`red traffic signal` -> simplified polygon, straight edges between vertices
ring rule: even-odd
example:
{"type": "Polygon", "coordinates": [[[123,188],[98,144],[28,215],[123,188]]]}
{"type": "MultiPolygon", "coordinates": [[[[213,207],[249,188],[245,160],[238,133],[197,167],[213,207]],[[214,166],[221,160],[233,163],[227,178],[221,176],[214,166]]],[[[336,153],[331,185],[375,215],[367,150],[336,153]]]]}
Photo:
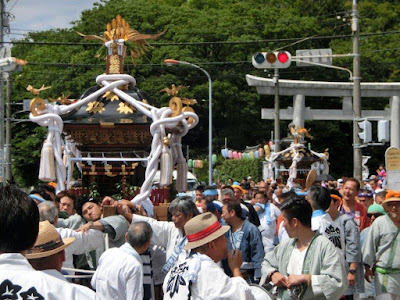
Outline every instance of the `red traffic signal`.
{"type": "Polygon", "coordinates": [[[254,54],[252,58],[252,63],[255,68],[263,69],[274,68],[272,69],[279,68],[277,69],[283,68],[287,68],[290,66],[291,62],[291,54],[287,51],[276,51],[274,52],[259,52],[254,54]]]}

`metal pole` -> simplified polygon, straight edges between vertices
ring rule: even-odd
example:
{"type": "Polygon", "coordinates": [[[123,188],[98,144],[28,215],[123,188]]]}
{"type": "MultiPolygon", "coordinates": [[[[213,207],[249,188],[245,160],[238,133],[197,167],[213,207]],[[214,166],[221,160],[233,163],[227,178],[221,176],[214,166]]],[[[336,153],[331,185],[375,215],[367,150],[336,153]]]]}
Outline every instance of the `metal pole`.
{"type": "MultiPolygon", "coordinates": [[[[1,164],[1,170],[2,182],[4,186],[6,182],[5,170],[4,165],[4,109],[4,84],[2,76],[0,76],[0,146],[1,158],[0,156],[1,164]]],[[[0,0],[0,49],[1,51],[3,47],[4,35],[3,31],[4,13],[4,1],[0,0]]]]}
{"type": "Polygon", "coordinates": [[[399,132],[400,126],[400,97],[398,96],[392,96],[390,100],[390,108],[391,112],[390,123],[390,146],[393,147],[400,148],[400,130],[399,132]]]}
{"type": "Polygon", "coordinates": [[[212,81],[210,76],[208,72],[199,66],[198,65],[182,61],[179,61],[179,63],[189,65],[200,70],[207,76],[209,83],[209,168],[208,172],[209,177],[208,184],[212,185],[213,178],[212,169],[212,81]]]}
{"type": "Polygon", "coordinates": [[[358,127],[357,121],[361,116],[361,88],[360,81],[361,83],[360,70],[360,58],[359,35],[359,25],[358,12],[357,1],[353,0],[352,20],[353,42],[353,51],[354,55],[353,62],[353,113],[354,117],[353,126],[353,145],[354,173],[354,177],[362,183],[362,151],[360,147],[360,139],[358,135],[360,131],[358,127]]]}
{"type": "Polygon", "coordinates": [[[208,78],[209,82],[209,185],[212,185],[213,180],[213,176],[212,171],[213,173],[212,166],[212,83],[211,79],[209,75],[206,71],[202,69],[204,71],[208,78]]]}
{"type": "Polygon", "coordinates": [[[275,146],[275,153],[276,153],[280,151],[280,126],[279,105],[279,69],[275,68],[274,70],[274,74],[273,78],[275,83],[275,91],[274,112],[274,126],[275,146]]]}
{"type": "Polygon", "coordinates": [[[11,74],[7,72],[8,73],[2,73],[5,75],[7,91],[6,106],[6,130],[5,151],[5,176],[7,181],[11,182],[12,177],[11,166],[11,111],[11,93],[12,89],[11,82],[11,74]]]}
{"type": "Polygon", "coordinates": [[[200,70],[207,76],[209,83],[209,171],[208,169],[209,177],[209,182],[208,180],[209,185],[212,185],[213,178],[212,169],[212,81],[210,76],[208,72],[199,66],[195,64],[184,61],[180,61],[169,59],[165,60],[166,65],[167,64],[179,64],[188,65],[200,70]]]}
{"type": "Polygon", "coordinates": [[[4,135],[4,83],[2,77],[0,73],[0,150],[1,158],[0,156],[1,166],[1,170],[2,182],[4,186],[6,182],[4,159],[4,146],[5,142],[4,135]]]}

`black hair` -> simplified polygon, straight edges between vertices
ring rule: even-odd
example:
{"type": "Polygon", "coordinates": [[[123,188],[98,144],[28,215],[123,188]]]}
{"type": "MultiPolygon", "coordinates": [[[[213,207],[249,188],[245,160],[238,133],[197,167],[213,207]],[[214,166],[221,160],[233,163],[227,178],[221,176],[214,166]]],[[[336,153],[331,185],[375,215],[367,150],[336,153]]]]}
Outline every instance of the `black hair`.
{"type": "Polygon", "coordinates": [[[43,199],[48,201],[52,201],[52,200],[49,194],[47,193],[45,188],[41,185],[34,188],[29,194],[36,194],[40,195],[43,199]]]}
{"type": "Polygon", "coordinates": [[[92,198],[85,196],[79,196],[77,202],[76,211],[79,215],[83,217],[82,212],[82,208],[85,203],[90,202],[97,204],[101,204],[101,199],[97,198],[92,198]]]}
{"type": "Polygon", "coordinates": [[[331,199],[329,191],[327,188],[320,186],[312,186],[309,190],[307,197],[311,200],[312,204],[312,207],[316,210],[320,210],[318,209],[324,210],[324,211],[328,209],[331,203],[331,199]]]}
{"type": "Polygon", "coordinates": [[[233,209],[235,212],[236,216],[242,219],[246,219],[242,216],[242,208],[240,204],[236,202],[232,201],[226,203],[228,212],[232,211],[233,209]]]}
{"type": "Polygon", "coordinates": [[[256,191],[253,196],[255,197],[257,194],[261,194],[264,198],[267,198],[267,194],[263,191],[256,191]]]}
{"type": "Polygon", "coordinates": [[[342,196],[339,192],[339,191],[332,189],[329,190],[330,195],[335,195],[341,198],[342,198],[342,196]]]}
{"type": "Polygon", "coordinates": [[[293,197],[297,195],[295,191],[292,189],[288,191],[283,193],[282,194],[280,197],[281,199],[285,200],[289,198],[289,197],[293,197]]]}
{"type": "Polygon", "coordinates": [[[251,190],[251,186],[249,182],[247,182],[243,184],[243,188],[246,190],[251,190]]]}
{"type": "Polygon", "coordinates": [[[0,188],[0,252],[7,253],[16,253],[24,251],[31,248],[35,244],[39,229],[39,212],[36,203],[24,192],[14,185],[7,185],[0,188]]]}
{"type": "Polygon", "coordinates": [[[312,210],[311,206],[305,198],[301,196],[296,195],[288,198],[281,204],[281,211],[284,212],[289,221],[295,218],[299,220],[302,225],[311,228],[311,224],[312,210]]]}
{"type": "Polygon", "coordinates": [[[54,194],[55,196],[56,190],[53,186],[46,184],[44,184],[39,186],[41,187],[46,191],[54,194]]]}
{"type": "Polygon", "coordinates": [[[75,193],[71,190],[63,190],[65,191],[61,191],[56,195],[55,200],[55,202],[60,203],[61,198],[66,197],[70,198],[73,202],[73,207],[74,209],[77,205],[77,197],[75,193]]]}
{"type": "Polygon", "coordinates": [[[195,190],[202,192],[204,192],[205,188],[205,186],[203,185],[198,185],[195,190]]]}

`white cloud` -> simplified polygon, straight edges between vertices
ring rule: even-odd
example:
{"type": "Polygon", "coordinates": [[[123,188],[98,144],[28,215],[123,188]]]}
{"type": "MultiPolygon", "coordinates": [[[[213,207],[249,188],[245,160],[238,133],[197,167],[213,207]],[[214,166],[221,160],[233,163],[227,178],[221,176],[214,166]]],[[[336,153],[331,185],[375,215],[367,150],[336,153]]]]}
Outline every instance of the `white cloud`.
{"type": "Polygon", "coordinates": [[[16,17],[10,23],[11,34],[23,33],[27,32],[22,30],[28,30],[41,31],[50,29],[67,28],[71,27],[71,22],[81,19],[80,18],[82,10],[93,8],[93,3],[97,0],[20,0],[15,4],[17,0],[13,0],[8,3],[5,10],[8,11],[12,8],[13,9],[9,12],[16,17]]]}

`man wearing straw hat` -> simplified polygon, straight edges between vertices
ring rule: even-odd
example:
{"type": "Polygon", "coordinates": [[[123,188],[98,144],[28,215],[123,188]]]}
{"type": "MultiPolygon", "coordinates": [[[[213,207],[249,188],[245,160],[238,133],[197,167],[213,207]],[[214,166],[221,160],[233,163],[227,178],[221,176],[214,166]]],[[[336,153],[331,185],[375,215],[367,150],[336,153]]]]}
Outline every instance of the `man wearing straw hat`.
{"type": "MultiPolygon", "coordinates": [[[[39,213],[36,203],[25,193],[14,186],[5,186],[0,189],[0,295],[2,299],[45,299],[49,300],[62,299],[94,299],[94,293],[88,289],[74,285],[43,272],[34,270],[25,257],[28,249],[32,248],[38,236],[39,228],[39,213]]],[[[64,243],[58,235],[49,245],[53,246],[53,250],[66,247],[64,243]]]]}
{"type": "MultiPolygon", "coordinates": [[[[26,257],[34,269],[38,271],[42,271],[47,274],[63,281],[68,282],[61,273],[62,264],[65,260],[65,249],[75,242],[75,237],[70,237],[62,239],[60,235],[49,221],[43,221],[39,223],[39,234],[34,246],[27,251],[26,257]]],[[[95,294],[93,291],[86,287],[78,285],[70,284],[73,286],[84,294],[90,299],[94,298],[95,294]]]]}
{"type": "Polygon", "coordinates": [[[227,240],[224,234],[229,230],[229,226],[221,226],[217,219],[213,214],[208,212],[197,216],[188,221],[184,227],[188,241],[184,249],[191,250],[189,257],[184,261],[179,263],[172,267],[165,278],[163,286],[164,295],[164,299],[205,299],[209,300],[216,299],[236,299],[240,300],[253,299],[249,286],[241,276],[240,268],[242,260],[240,250],[228,253],[227,244],[227,240]],[[220,261],[228,256],[228,261],[234,277],[229,278],[217,264],[220,261]]]}
{"type": "Polygon", "coordinates": [[[400,191],[389,190],[382,204],[387,214],[379,217],[372,224],[363,247],[363,258],[365,269],[365,279],[370,282],[371,277],[375,277],[375,288],[378,300],[385,299],[400,299],[400,238],[399,234],[400,228],[400,191]]]}

